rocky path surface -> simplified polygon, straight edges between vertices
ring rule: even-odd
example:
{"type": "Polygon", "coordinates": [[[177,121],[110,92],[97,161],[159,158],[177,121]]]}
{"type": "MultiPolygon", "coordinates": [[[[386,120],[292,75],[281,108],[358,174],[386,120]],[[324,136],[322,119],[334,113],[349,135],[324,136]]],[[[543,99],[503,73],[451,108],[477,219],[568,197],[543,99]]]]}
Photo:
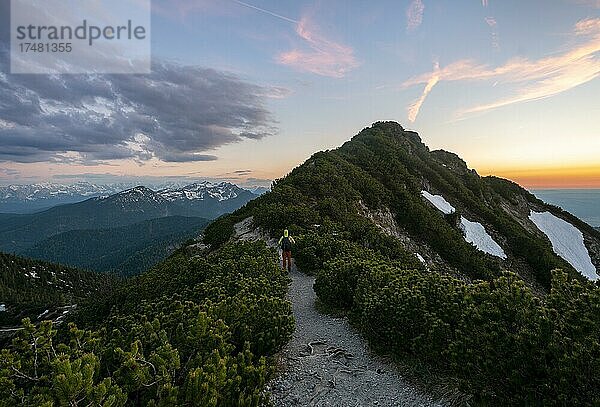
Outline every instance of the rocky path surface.
{"type": "Polygon", "coordinates": [[[315,308],[316,295],[313,289],[314,278],[301,273],[294,267],[291,274],[292,282],[289,293],[296,322],[296,330],[292,339],[280,353],[280,370],[276,376],[267,386],[267,390],[271,392],[274,406],[440,406],[444,404],[429,397],[405,381],[390,363],[371,353],[363,339],[350,327],[346,318],[336,318],[319,313],[315,308]]]}

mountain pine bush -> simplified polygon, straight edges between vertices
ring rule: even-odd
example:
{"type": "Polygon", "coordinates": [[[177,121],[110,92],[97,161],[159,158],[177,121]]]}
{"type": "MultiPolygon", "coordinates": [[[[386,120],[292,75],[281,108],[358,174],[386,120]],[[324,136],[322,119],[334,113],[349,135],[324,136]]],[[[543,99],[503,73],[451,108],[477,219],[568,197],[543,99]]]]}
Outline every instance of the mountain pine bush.
{"type": "Polygon", "coordinates": [[[333,307],[342,308],[349,312],[351,322],[376,346],[398,356],[415,357],[438,370],[458,379],[461,390],[473,396],[476,404],[491,405],[596,405],[600,403],[600,380],[596,373],[600,367],[600,286],[573,277],[559,270],[552,272],[552,288],[548,295],[535,294],[517,274],[506,272],[488,281],[465,282],[452,277],[417,269],[408,269],[400,262],[395,262],[377,253],[348,242],[314,237],[298,239],[304,244],[299,245],[297,259],[299,267],[316,267],[315,290],[320,300],[333,307]],[[331,247],[347,248],[334,253],[323,251],[321,245],[325,241],[331,247]]]}
{"type": "Polygon", "coordinates": [[[102,296],[100,311],[88,324],[85,319],[96,306],[91,301],[81,307],[78,323],[92,328],[81,330],[71,323],[68,328],[45,321],[38,328],[24,319],[23,328],[0,356],[0,406],[33,405],[80,405],[103,406],[142,405],[155,406],[260,406],[268,401],[264,386],[273,369],[272,355],[290,339],[294,326],[291,306],[285,298],[289,278],[280,272],[275,252],[263,243],[241,243],[227,245],[211,253],[190,257],[181,251],[146,273],[124,281],[109,297],[102,296]]]}

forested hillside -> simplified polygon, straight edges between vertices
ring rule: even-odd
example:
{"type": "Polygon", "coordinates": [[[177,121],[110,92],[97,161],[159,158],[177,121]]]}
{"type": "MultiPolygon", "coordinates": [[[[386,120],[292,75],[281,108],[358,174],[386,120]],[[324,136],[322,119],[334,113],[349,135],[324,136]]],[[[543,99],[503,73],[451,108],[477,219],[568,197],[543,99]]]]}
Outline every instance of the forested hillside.
{"type": "Polygon", "coordinates": [[[0,314],[0,326],[13,325],[20,322],[25,317],[35,320],[52,316],[58,307],[70,306],[90,297],[92,297],[101,290],[106,290],[113,286],[118,281],[113,276],[89,272],[7,254],[0,253],[0,302],[4,309],[0,314]]]}
{"type": "Polygon", "coordinates": [[[177,217],[165,217],[116,228],[75,230],[66,232],[47,238],[24,252],[23,255],[32,258],[37,258],[99,272],[109,272],[121,275],[136,275],[148,269],[169,255],[174,249],[187,240],[198,236],[209,221],[201,218],[177,217]]]}
{"type": "MultiPolygon", "coordinates": [[[[122,275],[136,275],[165,258],[184,241],[198,236],[210,219],[235,210],[256,196],[251,192],[228,182],[217,183],[199,182],[180,187],[171,187],[157,191],[141,186],[132,188],[107,196],[97,196],[81,202],[57,206],[44,211],[30,214],[0,214],[0,251],[101,272],[112,272],[122,275]]],[[[44,191],[38,191],[34,185],[30,187],[7,187],[11,191],[21,189],[30,193],[22,199],[35,198],[36,191],[44,195],[44,191]]]]}
{"type": "Polygon", "coordinates": [[[416,359],[425,366],[451,378],[475,405],[595,405],[600,403],[600,307],[600,287],[583,276],[571,252],[566,254],[556,248],[555,241],[564,237],[554,230],[541,230],[535,216],[542,215],[580,237],[580,246],[597,273],[600,257],[600,233],[566,212],[542,202],[515,183],[494,177],[481,177],[456,155],[443,151],[429,151],[416,133],[403,130],[397,123],[375,123],[338,149],[317,153],[274,185],[271,191],[239,210],[212,223],[205,231],[205,242],[217,247],[232,238],[236,223],[250,218],[254,226],[276,237],[288,227],[298,242],[294,255],[298,265],[304,272],[317,274],[315,289],[322,302],[348,313],[351,321],[375,347],[402,359],[416,359]],[[501,253],[482,244],[491,241],[501,249],[501,253]]]}
{"type": "Polygon", "coordinates": [[[55,326],[49,321],[37,326],[26,320],[9,347],[0,353],[0,398],[2,405],[91,405],[114,406],[130,405],[229,406],[260,406],[267,400],[262,388],[273,367],[272,355],[289,340],[294,325],[290,304],[284,299],[288,281],[277,265],[276,253],[261,243],[227,245],[210,253],[182,250],[144,274],[124,281],[115,289],[105,290],[79,306],[73,318],[77,324],[55,326]]]}

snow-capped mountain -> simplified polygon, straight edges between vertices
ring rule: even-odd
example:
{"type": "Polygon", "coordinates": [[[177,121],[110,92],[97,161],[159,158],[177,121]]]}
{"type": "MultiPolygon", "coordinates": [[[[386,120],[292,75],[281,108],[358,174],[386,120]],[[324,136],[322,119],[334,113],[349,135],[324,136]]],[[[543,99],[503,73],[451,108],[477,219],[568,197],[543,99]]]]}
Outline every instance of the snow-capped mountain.
{"type": "Polygon", "coordinates": [[[124,183],[102,185],[85,182],[80,182],[72,184],[38,183],[39,184],[0,186],[0,201],[7,201],[13,199],[32,201],[47,199],[51,199],[57,197],[89,197],[107,194],[112,194],[131,187],[131,184],[122,184],[124,183]]]}
{"type": "Polygon", "coordinates": [[[207,181],[203,181],[183,186],[174,186],[156,191],[150,188],[143,186],[138,186],[107,196],[101,196],[94,198],[99,202],[109,202],[122,205],[121,206],[139,203],[151,203],[159,205],[179,204],[190,205],[197,207],[201,206],[210,202],[220,205],[225,205],[229,201],[238,201],[254,198],[255,194],[234,184],[226,182],[214,183],[207,181]]]}
{"type": "Polygon", "coordinates": [[[237,198],[238,196],[250,192],[233,184],[226,182],[222,182],[217,184],[206,181],[195,183],[179,188],[168,188],[158,191],[161,196],[170,201],[177,201],[179,200],[190,201],[210,199],[215,199],[218,201],[224,201],[237,198]]]}
{"type": "Polygon", "coordinates": [[[106,195],[110,195],[129,188],[134,185],[120,183],[114,184],[102,185],[85,182],[79,182],[72,184],[40,183],[26,185],[16,185],[0,186],[0,212],[17,213],[28,213],[48,208],[53,206],[83,201],[92,197],[106,195]]]}
{"type": "Polygon", "coordinates": [[[12,185],[0,187],[0,200],[4,201],[10,199],[31,200],[47,199],[60,196],[76,196],[89,197],[102,194],[111,194],[127,188],[126,184],[99,185],[86,182],[79,182],[69,185],[50,183],[40,183],[28,185],[12,185]]]}
{"type": "Polygon", "coordinates": [[[178,215],[187,216],[196,216],[211,219],[238,208],[257,196],[253,193],[229,182],[213,183],[206,181],[202,181],[181,187],[177,186],[156,191],[147,187],[139,186],[108,196],[103,196],[94,198],[98,205],[103,207],[114,206],[130,212],[145,212],[160,213],[164,216],[178,215]]]}
{"type": "Polygon", "coordinates": [[[114,208],[129,213],[133,212],[144,213],[144,217],[148,219],[174,215],[185,216],[193,216],[211,219],[232,211],[238,208],[257,196],[249,191],[227,182],[215,183],[203,181],[180,187],[176,186],[156,191],[144,186],[138,186],[107,196],[96,197],[92,199],[98,208],[114,208]]]}
{"type": "Polygon", "coordinates": [[[59,205],[81,202],[93,198],[100,200],[117,195],[111,199],[120,203],[152,200],[160,203],[171,202],[210,201],[222,202],[231,200],[252,198],[265,192],[263,190],[252,192],[228,182],[213,183],[208,181],[201,181],[187,185],[179,183],[164,184],[155,189],[125,183],[105,184],[95,184],[87,182],[80,182],[73,184],[42,183],[27,185],[18,185],[0,186],[0,213],[30,213],[39,211],[59,205]]]}
{"type": "Polygon", "coordinates": [[[182,187],[167,188],[157,191],[144,186],[138,186],[108,195],[96,196],[79,202],[56,206],[36,213],[16,215],[8,214],[0,214],[0,250],[16,253],[21,253],[46,239],[58,234],[74,230],[106,229],[124,226],[149,220],[177,216],[212,219],[240,208],[256,196],[249,191],[227,182],[217,183],[199,182],[182,187]]]}
{"type": "Polygon", "coordinates": [[[122,191],[110,196],[104,196],[97,198],[100,200],[110,200],[113,202],[125,204],[144,202],[153,202],[159,204],[163,204],[169,201],[160,194],[149,188],[144,186],[136,186],[136,187],[123,191],[122,191]]]}
{"type": "Polygon", "coordinates": [[[249,190],[256,195],[261,195],[270,191],[270,187],[258,186],[254,187],[249,189],[249,190]]]}

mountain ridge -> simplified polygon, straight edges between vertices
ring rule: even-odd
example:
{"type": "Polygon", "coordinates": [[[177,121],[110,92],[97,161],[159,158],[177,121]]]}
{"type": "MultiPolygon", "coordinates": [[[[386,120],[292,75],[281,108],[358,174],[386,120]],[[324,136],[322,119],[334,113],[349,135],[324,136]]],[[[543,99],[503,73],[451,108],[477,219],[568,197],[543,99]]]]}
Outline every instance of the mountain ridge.
{"type": "MultiPolygon", "coordinates": [[[[60,184],[47,182],[21,185],[15,184],[0,187],[0,213],[28,214],[46,210],[55,206],[81,202],[94,197],[105,197],[142,186],[134,183],[95,184],[83,181],[70,184],[60,184]]],[[[170,195],[189,189],[194,186],[207,192],[209,196],[213,197],[221,194],[221,200],[235,197],[248,191],[256,195],[264,193],[268,188],[258,187],[246,189],[229,182],[196,181],[191,183],[163,183],[156,186],[144,186],[157,192],[166,198],[170,195]]]]}
{"type": "MultiPolygon", "coordinates": [[[[583,234],[584,242],[597,271],[600,267],[600,232],[566,211],[545,203],[514,182],[493,176],[481,177],[456,154],[442,150],[430,151],[416,132],[406,130],[396,122],[378,122],[361,131],[337,149],[314,153],[306,162],[292,170],[287,176],[274,182],[272,191],[258,198],[234,214],[231,219],[252,216],[256,224],[272,233],[288,226],[300,233],[312,229],[311,224],[326,221],[348,223],[365,210],[391,212],[398,233],[413,246],[429,247],[433,257],[442,256],[445,269],[462,269],[464,277],[476,278],[489,277],[504,268],[517,270],[531,286],[549,287],[550,271],[556,267],[576,272],[567,261],[555,253],[549,239],[529,218],[532,211],[548,212],[574,225],[583,234]],[[493,259],[466,243],[459,226],[461,217],[480,224],[507,252],[507,261],[493,259]],[[423,190],[442,196],[456,208],[456,215],[443,215],[420,195],[423,190]],[[340,202],[332,202],[332,195],[340,202]]],[[[226,238],[215,236],[219,226],[233,221],[224,219],[209,227],[206,232],[208,239],[217,242],[226,238]]],[[[351,225],[339,227],[353,229],[351,225]]],[[[231,233],[231,226],[224,228],[231,233]]]]}
{"type": "Polygon", "coordinates": [[[5,186],[0,186],[0,212],[9,213],[29,213],[47,209],[53,206],[79,202],[94,196],[109,195],[131,187],[132,185],[123,183],[109,184],[96,184],[88,182],[78,182],[71,184],[37,183],[25,185],[17,185],[13,184],[5,186]]]}
{"type": "Polygon", "coordinates": [[[0,214],[0,250],[20,253],[52,236],[73,230],[90,229],[103,229],[119,227],[158,218],[173,216],[195,217],[211,219],[235,210],[257,196],[233,184],[224,182],[219,184],[205,183],[199,188],[200,184],[196,185],[197,196],[187,197],[185,187],[156,191],[144,186],[138,186],[107,196],[93,197],[81,202],[56,206],[46,210],[32,214],[0,214]]]}
{"type": "MultiPolygon", "coordinates": [[[[276,239],[286,227],[297,241],[293,251],[294,262],[303,273],[316,275],[313,288],[323,309],[347,316],[352,325],[368,340],[372,348],[410,365],[416,362],[425,382],[446,376],[442,398],[454,394],[465,403],[476,405],[594,405],[600,403],[600,382],[598,378],[600,335],[600,284],[596,280],[600,261],[600,233],[568,212],[539,200],[514,182],[495,177],[481,177],[454,154],[429,150],[415,132],[407,132],[396,122],[376,122],[336,149],[318,152],[281,179],[274,181],[272,190],[233,213],[216,220],[205,229],[204,241],[213,251],[239,240],[276,239]],[[594,270],[593,275],[580,268],[585,257],[594,270]],[[487,244],[492,241],[500,246],[507,258],[487,244]]],[[[437,381],[429,390],[440,391],[437,381]]]]}

